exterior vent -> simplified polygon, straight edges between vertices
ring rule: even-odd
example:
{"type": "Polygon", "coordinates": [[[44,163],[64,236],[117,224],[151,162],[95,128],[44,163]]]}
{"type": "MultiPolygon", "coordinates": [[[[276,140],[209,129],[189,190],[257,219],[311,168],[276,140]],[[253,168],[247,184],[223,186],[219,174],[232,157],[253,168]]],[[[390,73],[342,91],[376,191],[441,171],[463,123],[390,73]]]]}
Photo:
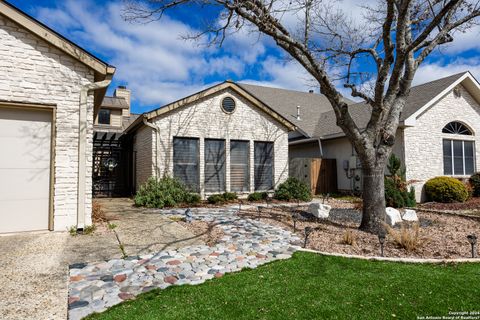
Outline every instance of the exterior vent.
{"type": "Polygon", "coordinates": [[[235,106],[235,101],[234,99],[230,97],[227,97],[222,100],[221,106],[224,112],[229,113],[233,113],[235,110],[236,104],[235,106]]]}

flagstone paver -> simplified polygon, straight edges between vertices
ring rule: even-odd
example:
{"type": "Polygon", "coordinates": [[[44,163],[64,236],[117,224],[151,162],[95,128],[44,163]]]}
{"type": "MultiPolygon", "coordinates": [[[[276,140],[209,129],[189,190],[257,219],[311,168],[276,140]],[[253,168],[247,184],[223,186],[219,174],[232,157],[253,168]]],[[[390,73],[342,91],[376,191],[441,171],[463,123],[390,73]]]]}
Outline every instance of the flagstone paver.
{"type": "MultiPolygon", "coordinates": [[[[300,243],[300,239],[288,231],[281,228],[238,216],[235,208],[217,209],[209,209],[201,208],[192,210],[191,219],[213,222],[223,229],[224,235],[218,244],[211,247],[204,245],[196,245],[123,259],[116,259],[86,264],[77,264],[70,266],[69,299],[69,319],[79,319],[94,312],[103,312],[109,307],[130,299],[134,299],[136,295],[157,288],[163,289],[172,285],[199,284],[207,280],[220,277],[229,272],[239,271],[244,268],[254,268],[270,261],[289,258],[297,250],[300,243]]],[[[154,214],[184,215],[185,210],[156,210],[154,214]]]]}

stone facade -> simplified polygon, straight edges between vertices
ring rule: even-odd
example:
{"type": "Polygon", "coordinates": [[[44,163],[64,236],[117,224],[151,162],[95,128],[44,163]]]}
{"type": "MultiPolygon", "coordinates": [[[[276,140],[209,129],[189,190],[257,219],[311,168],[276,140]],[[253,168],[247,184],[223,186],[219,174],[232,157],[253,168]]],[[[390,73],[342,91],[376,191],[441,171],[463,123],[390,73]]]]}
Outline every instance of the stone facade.
{"type": "MultiPolygon", "coordinates": [[[[413,180],[417,182],[413,184],[416,188],[417,200],[425,200],[423,187],[425,182],[431,178],[444,175],[443,168],[443,158],[442,139],[444,138],[475,141],[476,159],[476,169],[480,168],[480,140],[479,136],[480,132],[480,106],[464,87],[460,85],[460,96],[456,97],[452,91],[446,95],[417,118],[415,126],[404,128],[405,162],[407,169],[406,176],[408,180],[413,180]],[[444,126],[453,121],[458,121],[467,125],[473,132],[472,136],[461,135],[443,134],[442,130],[444,126]]],[[[461,179],[467,177],[459,176],[461,179]]]]}
{"type": "MultiPolygon", "coordinates": [[[[65,231],[68,227],[76,225],[77,214],[78,139],[79,129],[79,104],[81,87],[94,81],[94,72],[85,65],[33,35],[25,29],[0,15],[0,81],[0,100],[37,104],[48,104],[56,106],[56,134],[54,138],[55,147],[54,154],[54,229],[65,231]]],[[[88,108],[86,185],[86,223],[91,225],[92,155],[93,110],[93,97],[88,98],[88,108]]]]}
{"type": "MultiPolygon", "coordinates": [[[[152,137],[151,151],[158,147],[157,159],[154,152],[151,157],[153,164],[158,163],[158,172],[160,176],[173,174],[173,150],[172,146],[174,137],[194,137],[199,138],[200,156],[199,154],[200,189],[203,196],[204,176],[204,138],[226,139],[226,191],[230,191],[230,153],[230,140],[242,140],[250,142],[250,191],[254,192],[254,141],[267,141],[274,142],[274,184],[277,185],[288,178],[288,129],[270,116],[248,102],[234,91],[230,89],[218,92],[214,95],[201,99],[190,105],[179,108],[153,119],[152,123],[160,129],[160,140],[158,146],[155,143],[155,133],[152,137]],[[230,114],[224,112],[221,107],[221,102],[226,96],[233,97],[236,103],[236,110],[230,114]]],[[[146,177],[139,167],[140,158],[137,152],[137,176],[142,183],[146,177]]],[[[140,141],[142,134],[140,130],[137,134],[136,140],[140,141]]]]}

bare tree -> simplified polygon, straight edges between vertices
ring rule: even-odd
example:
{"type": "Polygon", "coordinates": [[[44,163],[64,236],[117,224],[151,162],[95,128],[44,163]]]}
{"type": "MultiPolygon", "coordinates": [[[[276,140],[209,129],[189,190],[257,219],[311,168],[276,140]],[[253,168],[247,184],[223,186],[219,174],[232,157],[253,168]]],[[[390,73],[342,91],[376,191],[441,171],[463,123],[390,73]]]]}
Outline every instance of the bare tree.
{"type": "Polygon", "coordinates": [[[401,113],[409,93],[414,76],[422,62],[438,47],[453,41],[456,32],[464,32],[475,23],[480,13],[480,1],[456,0],[382,0],[357,9],[363,12],[363,18],[356,20],[341,10],[335,0],[154,0],[136,1],[127,1],[124,16],[127,20],[144,21],[160,19],[167,10],[180,6],[194,5],[199,10],[217,10],[221,15],[208,23],[202,31],[190,38],[196,38],[206,35],[210,44],[222,44],[226,36],[245,27],[253,27],[261,34],[271,37],[279,48],[303,66],[319,85],[321,93],[327,97],[333,107],[337,123],[354,147],[362,164],[363,182],[363,215],[360,229],[371,232],[380,232],[385,217],[384,176],[386,163],[392,151],[401,113]],[[339,84],[348,89],[353,97],[363,100],[369,107],[370,117],[366,126],[360,128],[351,116],[348,106],[338,88],[339,84]],[[296,17],[297,25],[293,28],[284,22],[284,16],[296,17]]]}

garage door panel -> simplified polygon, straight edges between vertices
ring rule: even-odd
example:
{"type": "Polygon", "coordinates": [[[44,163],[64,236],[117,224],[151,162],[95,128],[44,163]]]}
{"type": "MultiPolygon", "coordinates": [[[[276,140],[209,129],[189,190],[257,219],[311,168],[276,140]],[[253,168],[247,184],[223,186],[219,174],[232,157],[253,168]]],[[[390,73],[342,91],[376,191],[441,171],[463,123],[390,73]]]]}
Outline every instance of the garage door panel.
{"type": "Polygon", "coordinates": [[[50,168],[43,169],[24,169],[18,170],[0,169],[0,177],[9,183],[0,183],[0,201],[12,199],[20,200],[25,199],[49,199],[50,190],[49,186],[50,178],[50,168]]]}
{"type": "Polygon", "coordinates": [[[0,159],[0,233],[11,232],[41,230],[48,229],[50,189],[51,125],[52,112],[48,111],[17,108],[7,108],[0,106],[0,148],[2,155],[0,159]]]}
{"type": "Polygon", "coordinates": [[[42,139],[34,139],[30,140],[11,137],[0,137],[0,145],[2,148],[2,153],[4,156],[0,157],[0,168],[5,168],[18,169],[22,168],[26,169],[31,168],[50,168],[50,153],[44,152],[50,149],[51,142],[48,140],[42,139]]]}
{"type": "Polygon", "coordinates": [[[48,202],[43,199],[35,199],[33,200],[22,200],[22,204],[20,207],[17,200],[6,201],[2,200],[1,204],[0,219],[0,233],[14,232],[29,231],[44,230],[48,229],[48,219],[45,219],[45,212],[48,212],[49,207],[48,202]]]}

